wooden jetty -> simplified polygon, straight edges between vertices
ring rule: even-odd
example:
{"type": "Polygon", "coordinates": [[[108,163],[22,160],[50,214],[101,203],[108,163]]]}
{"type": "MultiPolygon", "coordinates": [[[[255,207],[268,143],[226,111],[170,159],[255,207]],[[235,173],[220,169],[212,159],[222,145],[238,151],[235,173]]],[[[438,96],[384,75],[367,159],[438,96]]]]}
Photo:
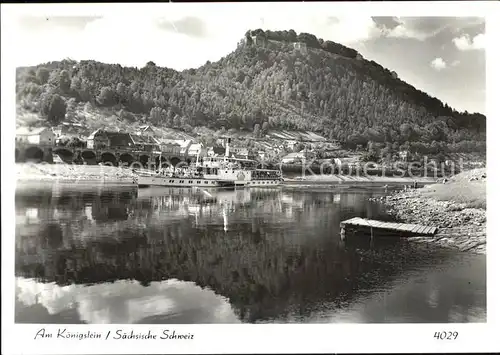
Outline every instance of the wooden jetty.
{"type": "Polygon", "coordinates": [[[436,234],[439,228],[435,227],[414,224],[398,223],[385,222],[357,217],[340,222],[341,232],[341,239],[344,240],[346,233],[359,235],[361,234],[370,236],[372,239],[374,236],[389,237],[399,237],[426,236],[432,236],[436,234]]]}

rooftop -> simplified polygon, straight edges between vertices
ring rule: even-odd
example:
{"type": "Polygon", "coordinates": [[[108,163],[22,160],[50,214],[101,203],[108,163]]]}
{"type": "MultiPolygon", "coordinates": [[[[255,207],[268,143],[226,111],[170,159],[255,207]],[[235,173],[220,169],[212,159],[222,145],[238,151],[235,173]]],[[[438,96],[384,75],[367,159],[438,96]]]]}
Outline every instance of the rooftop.
{"type": "Polygon", "coordinates": [[[138,135],[134,134],[130,134],[132,140],[134,144],[153,145],[159,144],[159,143],[155,138],[148,136],[138,135]]]}

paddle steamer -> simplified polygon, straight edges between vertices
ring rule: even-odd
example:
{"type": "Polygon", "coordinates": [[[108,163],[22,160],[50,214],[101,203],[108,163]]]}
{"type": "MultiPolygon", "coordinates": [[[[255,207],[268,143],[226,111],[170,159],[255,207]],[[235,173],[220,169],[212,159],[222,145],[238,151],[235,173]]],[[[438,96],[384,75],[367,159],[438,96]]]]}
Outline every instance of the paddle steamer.
{"type": "Polygon", "coordinates": [[[200,160],[198,155],[196,162],[189,166],[179,168],[171,167],[163,168],[156,172],[144,171],[138,172],[135,181],[139,187],[159,186],[172,187],[199,187],[212,188],[216,187],[223,188],[248,187],[275,187],[281,185],[283,181],[281,170],[269,169],[260,169],[256,168],[257,162],[249,159],[240,159],[229,156],[229,140],[226,144],[225,156],[205,157],[200,160]]]}

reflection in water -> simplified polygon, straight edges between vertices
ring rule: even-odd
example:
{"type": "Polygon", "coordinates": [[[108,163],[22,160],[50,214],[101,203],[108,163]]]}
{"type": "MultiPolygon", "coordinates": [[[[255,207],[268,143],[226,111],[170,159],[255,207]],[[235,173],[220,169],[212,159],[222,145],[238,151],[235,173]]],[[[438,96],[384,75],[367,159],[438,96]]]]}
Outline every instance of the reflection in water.
{"type": "Polygon", "coordinates": [[[378,206],[366,201],[374,192],[337,191],[329,190],[315,192],[274,189],[249,189],[234,191],[202,191],[186,188],[135,190],[129,187],[92,186],[59,184],[46,186],[18,186],[16,193],[16,264],[17,288],[16,317],[17,322],[161,323],[170,322],[270,322],[309,321],[416,322],[485,321],[485,257],[466,263],[453,253],[424,248],[408,243],[392,243],[367,249],[359,245],[341,245],[338,227],[341,220],[357,216],[390,220],[378,206]]]}
{"type": "Polygon", "coordinates": [[[17,318],[22,318],[34,307],[40,304],[44,308],[46,315],[56,315],[66,312],[83,322],[107,324],[144,323],[152,323],[160,321],[164,323],[233,323],[239,321],[232,310],[229,303],[222,297],[207,289],[203,289],[190,282],[171,280],[160,282],[152,282],[148,287],[144,287],[135,281],[120,281],[89,286],[77,285],[59,286],[54,283],[42,283],[27,279],[17,278],[16,285],[18,301],[26,307],[17,318]]]}

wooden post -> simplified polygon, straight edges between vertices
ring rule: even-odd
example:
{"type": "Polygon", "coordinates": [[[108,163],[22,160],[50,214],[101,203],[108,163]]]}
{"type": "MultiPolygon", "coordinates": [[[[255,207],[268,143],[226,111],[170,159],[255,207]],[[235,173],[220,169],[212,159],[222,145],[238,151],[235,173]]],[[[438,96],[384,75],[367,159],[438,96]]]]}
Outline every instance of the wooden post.
{"type": "Polygon", "coordinates": [[[373,228],[371,225],[370,229],[371,233],[370,240],[370,247],[371,249],[374,245],[373,229],[373,228]]]}

